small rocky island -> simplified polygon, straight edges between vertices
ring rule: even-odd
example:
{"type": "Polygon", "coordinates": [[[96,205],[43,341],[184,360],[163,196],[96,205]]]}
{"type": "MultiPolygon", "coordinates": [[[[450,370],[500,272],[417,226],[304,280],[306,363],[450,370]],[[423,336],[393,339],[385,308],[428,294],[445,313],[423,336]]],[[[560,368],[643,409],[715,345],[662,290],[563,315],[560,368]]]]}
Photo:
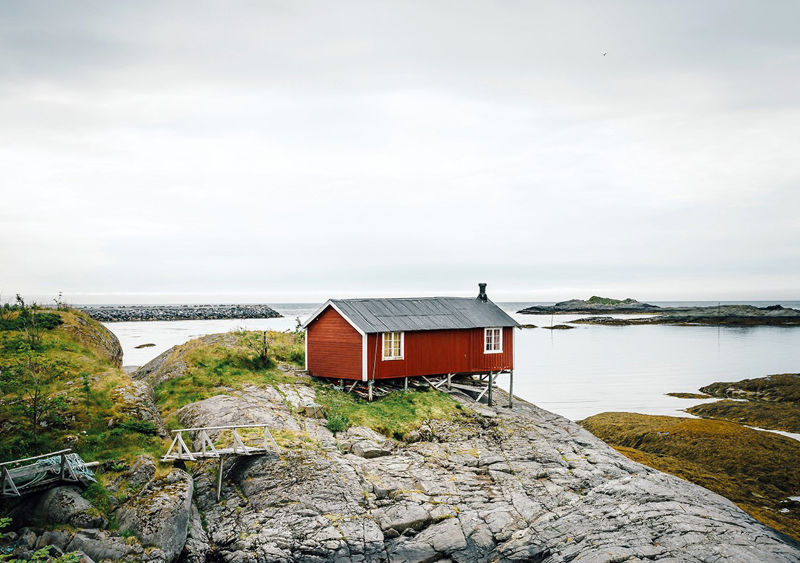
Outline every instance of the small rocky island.
{"type": "Polygon", "coordinates": [[[765,325],[800,326],[800,310],[774,305],[758,307],[752,305],[734,304],[699,307],[662,307],[642,302],[629,298],[621,300],[603,297],[594,296],[586,300],[574,299],[557,303],[550,306],[531,306],[518,311],[521,314],[582,314],[599,315],[574,320],[568,322],[578,324],[592,324],[618,326],[655,324],[751,326],[765,325]],[[614,318],[608,314],[648,314],[641,318],[614,318]]]}
{"type": "Polygon", "coordinates": [[[101,322],[146,321],[200,320],[235,319],[278,318],[282,316],[268,305],[262,304],[205,304],[201,305],[117,305],[81,306],[76,308],[85,312],[95,319],[101,322]]]}

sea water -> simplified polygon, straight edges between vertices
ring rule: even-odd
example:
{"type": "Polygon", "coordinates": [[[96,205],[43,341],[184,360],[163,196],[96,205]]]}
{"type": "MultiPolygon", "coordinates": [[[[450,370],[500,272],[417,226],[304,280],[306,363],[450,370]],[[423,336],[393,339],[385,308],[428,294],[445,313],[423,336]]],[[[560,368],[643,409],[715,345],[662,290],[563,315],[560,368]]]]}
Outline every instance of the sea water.
{"type": "MultiPolygon", "coordinates": [[[[702,386],[717,381],[734,381],[777,373],[800,372],[800,327],[764,326],[738,327],[646,325],[623,326],[576,325],[572,330],[520,329],[515,334],[514,394],[575,421],[601,412],[622,411],[679,416],[689,416],[682,410],[703,401],[668,397],[667,392],[696,392],[702,386]]],[[[132,322],[104,323],[121,341],[125,365],[142,365],[165,350],[199,336],[244,328],[250,330],[294,330],[298,319],[305,320],[319,304],[274,304],[274,308],[285,317],[274,319],[248,319],[132,322]],[[156,346],[135,348],[148,342],[156,346]]],[[[522,315],[515,312],[529,303],[500,303],[518,322],[541,327],[564,323],[586,315],[522,315]]],[[[499,383],[507,389],[508,377],[502,376],[499,383]]],[[[703,302],[691,304],[714,305],[718,303],[703,302]]],[[[677,306],[685,303],[665,303],[677,306]]]]}

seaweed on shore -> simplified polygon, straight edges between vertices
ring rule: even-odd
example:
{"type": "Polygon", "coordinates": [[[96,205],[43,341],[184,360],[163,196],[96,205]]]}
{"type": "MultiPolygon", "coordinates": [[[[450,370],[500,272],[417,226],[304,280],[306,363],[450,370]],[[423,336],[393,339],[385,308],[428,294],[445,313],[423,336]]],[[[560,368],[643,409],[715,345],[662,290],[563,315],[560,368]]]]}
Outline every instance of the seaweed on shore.
{"type": "Polygon", "coordinates": [[[800,541],[800,509],[786,499],[800,491],[800,442],[777,434],[750,429],[738,424],[725,421],[646,415],[634,413],[602,413],[579,422],[582,426],[633,460],[696,483],[728,498],[756,519],[800,541]]]}

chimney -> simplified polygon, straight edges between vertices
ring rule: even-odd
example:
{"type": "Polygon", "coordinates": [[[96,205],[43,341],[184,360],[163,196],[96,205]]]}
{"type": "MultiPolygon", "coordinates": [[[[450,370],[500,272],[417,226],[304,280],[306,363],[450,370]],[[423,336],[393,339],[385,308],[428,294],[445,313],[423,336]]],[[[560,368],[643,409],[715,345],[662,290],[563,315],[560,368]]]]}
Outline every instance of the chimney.
{"type": "Polygon", "coordinates": [[[486,288],[487,284],[485,283],[479,283],[479,290],[478,299],[484,302],[486,302],[488,298],[486,292],[486,288]]]}

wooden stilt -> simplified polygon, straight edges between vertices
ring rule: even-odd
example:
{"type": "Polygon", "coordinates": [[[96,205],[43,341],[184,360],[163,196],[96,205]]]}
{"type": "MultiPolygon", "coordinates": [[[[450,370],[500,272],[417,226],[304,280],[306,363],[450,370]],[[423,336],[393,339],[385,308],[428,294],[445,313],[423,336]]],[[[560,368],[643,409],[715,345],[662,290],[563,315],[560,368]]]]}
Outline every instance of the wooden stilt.
{"type": "Polygon", "coordinates": [[[373,398],[373,392],[374,382],[375,381],[372,380],[368,381],[368,401],[372,402],[373,398]]]}
{"type": "Polygon", "coordinates": [[[218,502],[220,501],[221,497],[222,478],[223,472],[223,466],[224,456],[220,454],[219,459],[219,464],[217,480],[217,493],[216,497],[218,502]]]}
{"type": "Polygon", "coordinates": [[[449,373],[447,375],[447,389],[450,390],[452,389],[451,383],[452,375],[453,374],[449,373]]]}
{"type": "Polygon", "coordinates": [[[404,377],[404,391],[408,391],[408,377],[404,377]]]}
{"type": "Polygon", "coordinates": [[[513,408],[513,370],[510,371],[509,392],[509,399],[508,408],[511,409],[513,408]]]}
{"type": "Polygon", "coordinates": [[[488,406],[493,406],[493,377],[491,373],[489,373],[488,382],[488,406]]]}

